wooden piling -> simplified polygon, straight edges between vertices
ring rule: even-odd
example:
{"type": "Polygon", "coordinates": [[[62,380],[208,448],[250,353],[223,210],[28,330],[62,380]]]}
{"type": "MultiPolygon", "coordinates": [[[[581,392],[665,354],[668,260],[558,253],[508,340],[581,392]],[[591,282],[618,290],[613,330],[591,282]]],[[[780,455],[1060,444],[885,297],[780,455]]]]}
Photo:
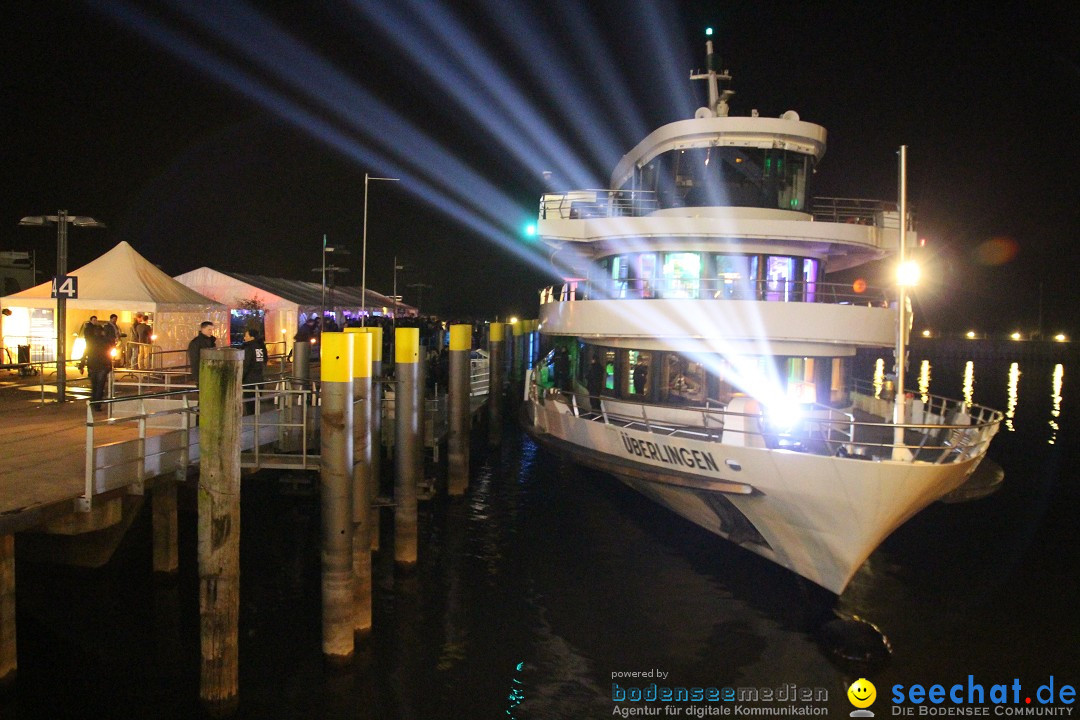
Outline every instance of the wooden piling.
{"type": "Polygon", "coordinates": [[[472,325],[450,325],[449,365],[449,394],[448,469],[448,495],[462,495],[467,490],[469,473],[470,397],[470,356],[472,348],[472,325]]]}
{"type": "Polygon", "coordinates": [[[354,632],[362,635],[370,633],[372,625],[372,596],[371,525],[374,476],[372,472],[373,439],[372,433],[374,406],[372,391],[372,348],[373,334],[364,332],[365,328],[346,328],[346,332],[355,332],[353,374],[354,423],[353,444],[353,516],[354,632]]]}
{"type": "Polygon", "coordinates": [[[16,598],[14,534],[0,535],[0,687],[10,686],[15,680],[17,670],[16,625],[16,598]]]}
{"type": "Polygon", "coordinates": [[[488,344],[489,358],[489,380],[488,403],[489,425],[489,445],[494,446],[501,445],[503,416],[503,390],[506,364],[504,359],[505,345],[504,338],[507,325],[502,323],[494,322],[489,325],[489,340],[488,344]]]}
{"type": "Polygon", "coordinates": [[[326,661],[337,664],[351,659],[355,648],[354,639],[355,626],[353,560],[353,375],[355,334],[335,332],[322,334],[321,365],[321,391],[322,405],[320,415],[321,458],[322,576],[322,649],[326,661]]]}
{"type": "Polygon", "coordinates": [[[397,328],[395,332],[395,476],[395,509],[394,546],[395,562],[402,567],[410,567],[416,564],[418,555],[417,485],[423,474],[422,393],[421,371],[419,359],[419,330],[415,328],[397,328]]]}
{"type": "Polygon", "coordinates": [[[171,574],[178,572],[178,530],[177,507],[177,487],[175,483],[163,480],[153,488],[151,496],[152,510],[153,562],[153,572],[171,574]]]}
{"type": "Polygon", "coordinates": [[[232,714],[238,706],[238,644],[240,504],[240,474],[241,376],[243,353],[239,349],[202,349],[199,376],[200,461],[198,505],[198,558],[200,597],[200,638],[201,652],[200,699],[210,715],[220,718],[232,714]]]}

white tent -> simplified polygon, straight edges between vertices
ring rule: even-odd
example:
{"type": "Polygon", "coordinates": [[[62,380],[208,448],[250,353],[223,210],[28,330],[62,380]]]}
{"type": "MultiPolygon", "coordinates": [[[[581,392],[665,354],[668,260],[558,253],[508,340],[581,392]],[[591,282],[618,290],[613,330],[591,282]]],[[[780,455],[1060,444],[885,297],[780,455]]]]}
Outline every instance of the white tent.
{"type": "MultiPolygon", "coordinates": [[[[105,322],[113,312],[118,315],[121,331],[129,334],[136,312],[147,313],[153,326],[156,363],[160,366],[184,365],[187,361],[184,352],[188,342],[197,332],[201,321],[209,320],[215,323],[215,332],[220,335],[219,346],[228,344],[228,312],[225,306],[202,295],[170,277],[139,254],[126,241],[121,243],[95,260],[69,273],[78,278],[78,298],[67,300],[67,320],[69,358],[74,335],[92,314],[105,322]]],[[[0,299],[0,304],[13,312],[3,320],[4,346],[10,348],[17,344],[31,344],[33,352],[52,356],[48,349],[55,346],[55,300],[51,296],[51,281],[0,299]]]]}
{"type": "MultiPolygon", "coordinates": [[[[329,289],[324,299],[320,283],[282,279],[257,275],[218,271],[207,267],[202,267],[174,277],[180,282],[194,290],[225,305],[233,312],[243,312],[257,307],[265,312],[264,323],[265,339],[272,353],[287,352],[292,347],[293,339],[301,323],[309,317],[318,317],[324,301],[326,311],[340,323],[357,318],[365,311],[374,315],[385,315],[394,305],[392,299],[366,288],[366,302],[361,302],[361,288],[348,286],[329,289]]],[[[399,302],[396,307],[400,315],[416,316],[416,308],[399,302]]]]}
{"type": "Polygon", "coordinates": [[[257,307],[265,312],[264,321],[265,340],[272,354],[289,352],[298,328],[300,305],[295,299],[284,297],[264,287],[252,284],[236,276],[205,267],[201,267],[175,277],[175,280],[209,298],[223,304],[232,311],[257,307]]]}

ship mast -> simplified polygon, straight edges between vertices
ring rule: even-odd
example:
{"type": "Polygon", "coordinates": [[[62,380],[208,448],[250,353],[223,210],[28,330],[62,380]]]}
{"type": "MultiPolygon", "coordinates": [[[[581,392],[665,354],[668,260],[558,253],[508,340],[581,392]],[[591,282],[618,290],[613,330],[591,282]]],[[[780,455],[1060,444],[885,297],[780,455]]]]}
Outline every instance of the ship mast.
{"type": "Polygon", "coordinates": [[[690,80],[706,80],[708,89],[708,107],[698,110],[696,117],[710,116],[715,117],[727,117],[729,113],[728,99],[734,95],[734,91],[726,88],[721,90],[720,81],[730,81],[731,77],[727,69],[721,72],[717,70],[717,60],[714,50],[712,40],[707,40],[706,45],[706,72],[691,73],[690,80]],[[709,113],[705,114],[701,111],[707,109],[709,113]]]}

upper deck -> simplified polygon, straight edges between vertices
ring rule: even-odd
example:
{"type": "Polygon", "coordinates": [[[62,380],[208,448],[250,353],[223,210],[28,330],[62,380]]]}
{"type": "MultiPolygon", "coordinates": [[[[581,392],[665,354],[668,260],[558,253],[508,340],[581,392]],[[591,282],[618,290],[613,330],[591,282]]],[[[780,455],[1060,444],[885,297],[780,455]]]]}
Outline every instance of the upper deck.
{"type": "MultiPolygon", "coordinates": [[[[752,253],[789,252],[823,261],[829,271],[841,270],[882,258],[896,250],[899,238],[899,216],[894,203],[871,199],[814,198],[805,212],[756,207],[662,207],[656,191],[590,189],[547,194],[541,197],[536,234],[557,249],[570,242],[584,255],[596,259],[626,251],[628,245],[638,246],[645,239],[650,249],[710,249],[737,244],[741,251],[752,253]]],[[[909,241],[914,242],[909,213],[909,241]]]]}

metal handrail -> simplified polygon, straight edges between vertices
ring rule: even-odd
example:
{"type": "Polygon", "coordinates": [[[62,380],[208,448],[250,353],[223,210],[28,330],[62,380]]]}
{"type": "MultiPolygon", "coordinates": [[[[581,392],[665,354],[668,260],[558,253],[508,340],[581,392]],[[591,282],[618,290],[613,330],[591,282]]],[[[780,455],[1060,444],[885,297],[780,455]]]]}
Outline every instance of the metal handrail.
{"type": "Polygon", "coordinates": [[[558,286],[550,286],[540,291],[540,303],[619,299],[689,299],[712,300],[750,300],[770,302],[807,302],[875,307],[889,307],[889,297],[884,289],[858,286],[848,283],[828,283],[824,282],[752,280],[730,281],[717,278],[658,278],[654,279],[642,279],[587,281],[575,281],[558,286]]]}
{"type": "Polygon", "coordinates": [[[907,423],[879,422],[856,419],[853,413],[818,404],[806,404],[802,406],[819,415],[806,417],[793,430],[770,429],[768,417],[764,412],[748,413],[732,412],[724,406],[718,408],[694,406],[653,406],[686,413],[687,420],[697,417],[698,421],[683,423],[648,418],[645,403],[575,392],[566,392],[549,389],[546,398],[564,401],[576,416],[595,415],[589,419],[609,425],[626,425],[640,423],[650,434],[681,435],[708,442],[722,442],[723,433],[738,433],[762,438],[766,447],[784,447],[812,454],[853,456],[874,460],[894,459],[912,463],[916,461],[943,464],[962,461],[982,454],[1005,415],[1000,411],[938,396],[929,396],[927,416],[941,418],[939,422],[907,423]],[[613,412],[608,409],[609,402],[616,402],[621,406],[638,406],[642,415],[613,412]],[[896,442],[895,429],[920,436],[918,443],[896,442]],[[888,440],[857,439],[876,430],[883,431],[888,440]],[[728,423],[733,418],[749,419],[757,429],[748,429],[745,423],[728,423]],[[600,411],[591,410],[593,398],[600,401],[600,411]],[[582,409],[581,401],[587,401],[589,410],[582,409]]]}

